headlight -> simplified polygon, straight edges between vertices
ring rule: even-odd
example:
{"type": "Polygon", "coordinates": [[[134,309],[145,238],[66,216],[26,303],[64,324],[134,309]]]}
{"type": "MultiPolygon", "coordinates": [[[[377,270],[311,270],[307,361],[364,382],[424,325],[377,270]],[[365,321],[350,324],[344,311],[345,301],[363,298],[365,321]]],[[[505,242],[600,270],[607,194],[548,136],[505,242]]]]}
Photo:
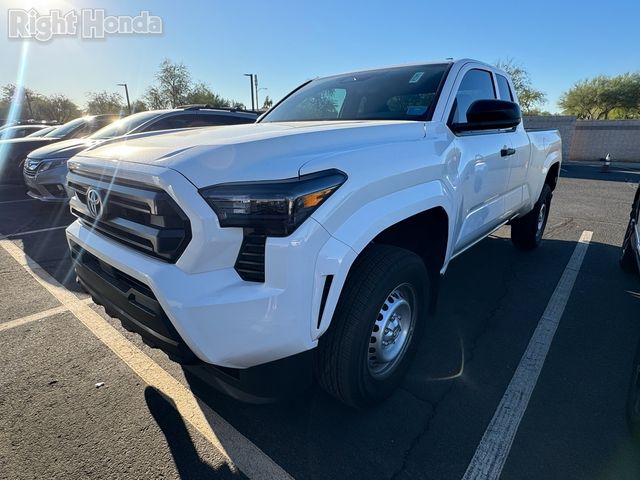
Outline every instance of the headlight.
{"type": "Polygon", "coordinates": [[[200,193],[213,209],[218,217],[221,227],[240,227],[261,229],[269,236],[287,237],[306,220],[318,207],[346,181],[347,175],[338,170],[328,170],[287,180],[222,184],[201,189],[200,193]]]}
{"type": "Polygon", "coordinates": [[[49,160],[45,160],[41,162],[42,164],[39,170],[40,172],[44,171],[58,167],[66,164],[68,160],[69,159],[63,158],[61,159],[49,160]]]}

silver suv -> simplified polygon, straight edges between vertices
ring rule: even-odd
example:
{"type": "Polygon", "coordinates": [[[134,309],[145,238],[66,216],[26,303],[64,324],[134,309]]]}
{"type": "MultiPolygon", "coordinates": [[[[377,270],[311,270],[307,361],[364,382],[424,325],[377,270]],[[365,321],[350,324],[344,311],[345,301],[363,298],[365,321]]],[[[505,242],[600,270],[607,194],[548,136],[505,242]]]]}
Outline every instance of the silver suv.
{"type": "Polygon", "coordinates": [[[258,115],[253,112],[209,108],[205,106],[194,105],[170,110],[147,111],[134,114],[112,123],[85,138],[68,140],[34,150],[25,161],[23,173],[25,183],[28,188],[28,195],[39,200],[49,202],[68,202],[66,187],[67,160],[86,149],[103,143],[114,138],[147,132],[199,127],[254,123],[258,115]]]}

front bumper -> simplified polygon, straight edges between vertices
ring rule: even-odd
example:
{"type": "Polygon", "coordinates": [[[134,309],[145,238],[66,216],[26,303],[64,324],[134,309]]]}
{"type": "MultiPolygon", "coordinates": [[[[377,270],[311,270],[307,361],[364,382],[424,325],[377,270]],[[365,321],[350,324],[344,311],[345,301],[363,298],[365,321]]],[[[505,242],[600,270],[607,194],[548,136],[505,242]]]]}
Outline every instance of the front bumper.
{"type": "Polygon", "coordinates": [[[267,274],[287,288],[276,288],[268,283],[244,282],[232,267],[208,272],[192,273],[183,270],[176,264],[170,264],[135,251],[93,232],[76,220],[66,231],[71,250],[86,250],[108,269],[115,269],[146,288],[143,296],[130,287],[121,289],[125,293],[124,300],[108,300],[113,294],[113,286],[105,285],[105,277],[101,278],[81,265],[75,265],[78,276],[87,289],[105,306],[114,310],[121,309],[137,331],[175,358],[185,354],[186,361],[192,360],[191,354],[206,363],[229,368],[246,368],[267,363],[313,349],[317,345],[312,322],[316,289],[315,257],[330,237],[320,225],[311,220],[296,232],[295,238],[285,239],[290,243],[285,250],[282,244],[267,245],[267,274]],[[154,312],[155,319],[149,320],[148,311],[154,312]],[[136,308],[129,308],[132,302],[136,308]]]}
{"type": "Polygon", "coordinates": [[[192,365],[186,368],[186,375],[194,374],[195,379],[203,380],[207,386],[212,386],[232,397],[246,402],[261,403],[276,400],[306,388],[312,383],[312,350],[283,359],[243,370],[226,368],[222,369],[200,364],[197,358],[181,338],[162,309],[154,294],[143,284],[103,262],[76,244],[71,243],[71,253],[74,263],[78,282],[92,297],[96,303],[103,306],[108,315],[119,319],[127,330],[140,334],[145,343],[153,347],[160,348],[168,354],[171,359],[180,363],[192,365]]]}
{"type": "Polygon", "coordinates": [[[66,184],[67,166],[63,166],[39,172],[34,175],[29,175],[23,172],[23,179],[28,189],[27,194],[31,197],[45,202],[64,203],[68,202],[69,200],[65,186],[66,184]]]}

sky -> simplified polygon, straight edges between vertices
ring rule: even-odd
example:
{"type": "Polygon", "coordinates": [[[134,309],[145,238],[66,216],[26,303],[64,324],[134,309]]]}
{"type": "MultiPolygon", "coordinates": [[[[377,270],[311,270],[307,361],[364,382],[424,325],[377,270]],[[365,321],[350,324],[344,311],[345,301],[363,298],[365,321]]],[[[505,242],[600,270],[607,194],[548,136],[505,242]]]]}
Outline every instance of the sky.
{"type": "Polygon", "coordinates": [[[152,83],[160,62],[166,58],[187,64],[194,80],[206,83],[217,93],[250,105],[249,79],[243,73],[258,74],[261,100],[267,95],[277,100],[304,81],[315,77],[367,68],[448,58],[472,58],[491,63],[510,57],[528,70],[534,87],[546,93],[548,102],[542,108],[558,113],[557,99],[576,81],[601,74],[611,75],[640,70],[640,38],[638,34],[640,1],[554,1],[546,0],[524,1],[385,1],[325,0],[314,2],[275,0],[184,0],[179,2],[164,0],[2,0],[0,7],[0,84],[15,83],[22,77],[26,86],[44,94],[63,93],[82,106],[86,105],[87,93],[95,91],[123,92],[116,84],[128,83],[132,99],[140,98],[152,83]],[[8,13],[9,9],[35,9],[42,15],[55,8],[64,12],[89,8],[103,8],[108,15],[138,15],[143,9],[163,19],[163,34],[158,36],[112,36],[102,40],[57,37],[45,44],[28,39],[25,53],[22,39],[8,39],[8,13]]]}

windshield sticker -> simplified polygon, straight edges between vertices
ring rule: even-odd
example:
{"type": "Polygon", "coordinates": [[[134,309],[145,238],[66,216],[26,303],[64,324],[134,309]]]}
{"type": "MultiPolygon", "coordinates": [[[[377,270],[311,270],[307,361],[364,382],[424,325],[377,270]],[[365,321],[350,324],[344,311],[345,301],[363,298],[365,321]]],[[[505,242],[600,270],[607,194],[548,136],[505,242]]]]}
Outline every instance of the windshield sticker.
{"type": "Polygon", "coordinates": [[[426,113],[428,107],[424,106],[409,106],[406,111],[406,115],[415,116],[420,116],[426,113]]]}
{"type": "Polygon", "coordinates": [[[412,77],[409,82],[410,83],[417,83],[421,78],[424,74],[424,72],[416,72],[412,77]]]}

